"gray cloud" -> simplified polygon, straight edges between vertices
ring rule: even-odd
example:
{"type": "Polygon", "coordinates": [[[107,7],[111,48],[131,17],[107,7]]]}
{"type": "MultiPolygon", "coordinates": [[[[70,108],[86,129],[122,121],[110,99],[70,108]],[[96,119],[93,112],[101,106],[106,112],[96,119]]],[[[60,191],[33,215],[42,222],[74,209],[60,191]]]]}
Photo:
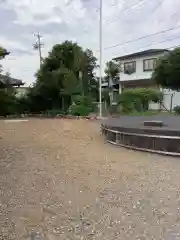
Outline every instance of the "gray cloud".
{"type": "MultiPolygon", "coordinates": [[[[98,58],[99,34],[99,12],[97,11],[99,6],[99,1],[95,0],[73,0],[65,1],[54,0],[45,3],[43,0],[35,0],[29,1],[19,0],[19,2],[12,0],[7,0],[6,3],[1,5],[0,10],[0,19],[1,33],[0,40],[4,46],[8,48],[16,58],[13,62],[5,61],[4,68],[9,69],[14,77],[25,78],[29,83],[34,79],[33,75],[39,66],[39,62],[38,56],[32,49],[32,45],[35,41],[33,33],[39,31],[43,36],[42,40],[44,44],[43,54],[46,55],[53,45],[67,39],[76,41],[84,47],[91,48],[98,58]]],[[[136,38],[172,27],[180,25],[179,17],[180,9],[180,4],[179,0],[174,0],[172,5],[172,0],[141,0],[140,5],[137,6],[138,0],[114,1],[116,0],[103,0],[103,47],[110,46],[136,38]]],[[[169,32],[120,46],[115,47],[104,51],[103,56],[104,62],[116,56],[146,48],[156,47],[158,48],[179,45],[180,29],[169,32]],[[166,39],[168,42],[161,43],[157,43],[166,39]]]]}

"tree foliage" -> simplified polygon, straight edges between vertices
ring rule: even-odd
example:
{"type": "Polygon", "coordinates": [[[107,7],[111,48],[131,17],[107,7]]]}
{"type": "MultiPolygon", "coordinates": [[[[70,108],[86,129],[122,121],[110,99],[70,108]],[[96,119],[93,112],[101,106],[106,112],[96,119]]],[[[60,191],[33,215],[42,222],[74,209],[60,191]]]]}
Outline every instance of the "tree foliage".
{"type": "Polygon", "coordinates": [[[180,48],[177,48],[160,58],[154,71],[153,76],[153,80],[159,85],[165,88],[168,88],[174,90],[180,90],[180,48]]]}
{"type": "Polygon", "coordinates": [[[11,53],[9,52],[4,48],[0,46],[0,59],[6,58],[4,57],[8,55],[11,53]]]}
{"type": "Polygon", "coordinates": [[[162,102],[163,96],[161,92],[158,90],[152,89],[136,88],[138,89],[130,90],[126,90],[121,93],[119,97],[119,103],[122,108],[122,111],[128,113],[130,113],[134,111],[147,111],[149,107],[149,103],[152,102],[159,103],[157,102],[162,102]]]}
{"type": "Polygon", "coordinates": [[[42,65],[40,69],[36,74],[37,80],[34,85],[30,90],[28,96],[31,100],[30,103],[39,103],[37,104],[31,104],[31,111],[42,110],[56,108],[67,110],[72,103],[74,95],[82,95],[86,96],[91,95],[95,95],[96,88],[97,88],[94,71],[97,66],[96,59],[93,55],[92,51],[88,49],[84,51],[78,44],[70,41],[66,41],[61,44],[55,45],[52,50],[49,54],[44,60],[42,65]]]}
{"type": "MultiPolygon", "coordinates": [[[[26,95],[16,99],[14,88],[8,85],[8,75],[7,77],[6,88],[0,92],[1,115],[9,114],[13,112],[24,113],[30,112],[31,113],[38,113],[42,112],[51,113],[59,112],[63,113],[68,112],[69,107],[76,101],[76,109],[73,110],[80,115],[89,112],[92,108],[89,104],[89,99],[95,99],[96,102],[98,84],[95,77],[95,70],[97,66],[96,59],[93,55],[92,51],[88,49],[84,50],[76,43],[66,41],[62,43],[55,45],[49,53],[47,57],[43,59],[43,62],[40,68],[36,74],[36,80],[32,87],[30,87],[26,95]],[[76,100],[78,95],[81,100],[76,100]]],[[[1,48],[0,51],[0,56],[3,57],[9,53],[1,48]]]]}
{"type": "Polygon", "coordinates": [[[110,82],[108,81],[110,80],[114,83],[116,83],[117,80],[119,80],[119,76],[120,68],[118,64],[117,63],[113,61],[110,61],[106,63],[105,73],[105,77],[106,81],[110,82]]]}
{"type": "Polygon", "coordinates": [[[173,110],[175,114],[176,115],[180,115],[180,106],[178,105],[174,107],[173,110]]]}
{"type": "Polygon", "coordinates": [[[0,59],[2,59],[6,56],[10,54],[10,52],[9,52],[4,48],[0,46],[0,59]]]}
{"type": "Polygon", "coordinates": [[[93,99],[90,97],[80,96],[76,96],[74,99],[74,101],[72,105],[70,106],[69,111],[70,114],[78,116],[85,116],[89,115],[89,114],[93,109],[93,99]]]}
{"type": "MultiPolygon", "coordinates": [[[[4,59],[5,57],[5,56],[9,55],[9,53],[6,49],[1,46],[0,47],[0,60],[4,59]]],[[[2,71],[2,66],[0,63],[0,74],[2,71]]]]}
{"type": "Polygon", "coordinates": [[[110,61],[106,63],[105,74],[104,80],[108,83],[108,87],[107,88],[103,90],[102,97],[104,102],[106,102],[106,106],[108,106],[112,105],[112,100],[114,99],[110,96],[114,96],[115,92],[114,93],[114,88],[117,83],[118,79],[119,81],[119,77],[120,69],[119,64],[113,61],[110,61]]]}
{"type": "MultiPolygon", "coordinates": [[[[9,73],[6,73],[3,80],[3,84],[0,84],[0,115],[4,115],[11,114],[13,112],[14,112],[16,100],[15,102],[15,92],[13,88],[10,83],[10,77],[9,73]]],[[[7,54],[8,56],[9,52],[7,52],[7,50],[1,47],[0,48],[0,59],[3,59],[7,54]]],[[[0,74],[3,70],[1,64],[0,66],[0,74]]]]}

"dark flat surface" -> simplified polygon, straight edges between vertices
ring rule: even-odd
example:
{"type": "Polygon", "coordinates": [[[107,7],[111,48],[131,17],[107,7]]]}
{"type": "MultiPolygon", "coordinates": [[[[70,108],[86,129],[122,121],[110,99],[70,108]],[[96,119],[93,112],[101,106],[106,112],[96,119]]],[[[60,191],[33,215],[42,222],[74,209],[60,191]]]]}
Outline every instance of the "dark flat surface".
{"type": "Polygon", "coordinates": [[[156,134],[180,136],[180,117],[176,116],[170,116],[157,115],[153,116],[123,116],[119,118],[109,118],[108,120],[104,120],[102,124],[112,129],[123,130],[125,130],[129,132],[138,132],[152,134],[156,134]],[[161,127],[154,127],[144,126],[144,121],[152,121],[163,121],[165,126],[161,127]]]}

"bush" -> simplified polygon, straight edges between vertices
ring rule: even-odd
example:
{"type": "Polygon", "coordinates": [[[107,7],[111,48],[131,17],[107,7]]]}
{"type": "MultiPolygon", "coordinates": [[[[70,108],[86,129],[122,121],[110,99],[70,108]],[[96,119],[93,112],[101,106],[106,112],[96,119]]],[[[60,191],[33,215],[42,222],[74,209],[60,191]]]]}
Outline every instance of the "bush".
{"type": "Polygon", "coordinates": [[[94,106],[93,105],[93,101],[91,97],[87,96],[77,96],[73,99],[74,103],[69,107],[68,113],[75,116],[88,116],[92,111],[94,106]]]}
{"type": "Polygon", "coordinates": [[[81,95],[77,96],[73,99],[75,104],[77,105],[81,105],[86,106],[92,108],[93,106],[93,99],[91,97],[87,96],[79,96],[81,95]]]}
{"type": "Polygon", "coordinates": [[[161,92],[157,90],[153,89],[144,89],[139,88],[132,90],[125,90],[119,97],[119,103],[121,107],[123,113],[130,113],[136,111],[138,112],[147,111],[149,107],[149,102],[153,101],[154,102],[161,102],[163,98],[163,96],[161,92]]]}
{"type": "Polygon", "coordinates": [[[176,115],[180,115],[180,106],[175,106],[173,110],[176,115]]]}
{"type": "Polygon", "coordinates": [[[77,116],[88,116],[91,111],[91,108],[87,106],[83,105],[80,105],[72,104],[69,109],[69,113],[72,115],[77,116]]]}

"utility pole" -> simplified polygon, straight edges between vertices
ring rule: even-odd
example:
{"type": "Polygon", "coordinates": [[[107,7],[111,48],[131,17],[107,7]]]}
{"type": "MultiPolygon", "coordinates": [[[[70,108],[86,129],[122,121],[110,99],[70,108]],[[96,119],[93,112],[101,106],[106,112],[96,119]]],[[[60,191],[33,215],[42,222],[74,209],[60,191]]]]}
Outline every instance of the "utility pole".
{"type": "Polygon", "coordinates": [[[39,51],[40,66],[41,68],[42,63],[42,59],[43,61],[42,56],[42,50],[41,52],[43,45],[41,42],[41,39],[42,37],[39,32],[36,34],[33,35],[37,38],[35,45],[34,43],[33,46],[34,49],[39,51]]]}
{"type": "Polygon", "coordinates": [[[103,8],[102,10],[103,7],[102,0],[100,0],[100,12],[99,27],[99,47],[100,51],[98,52],[100,52],[99,65],[99,117],[102,117],[102,12],[103,8]]]}

